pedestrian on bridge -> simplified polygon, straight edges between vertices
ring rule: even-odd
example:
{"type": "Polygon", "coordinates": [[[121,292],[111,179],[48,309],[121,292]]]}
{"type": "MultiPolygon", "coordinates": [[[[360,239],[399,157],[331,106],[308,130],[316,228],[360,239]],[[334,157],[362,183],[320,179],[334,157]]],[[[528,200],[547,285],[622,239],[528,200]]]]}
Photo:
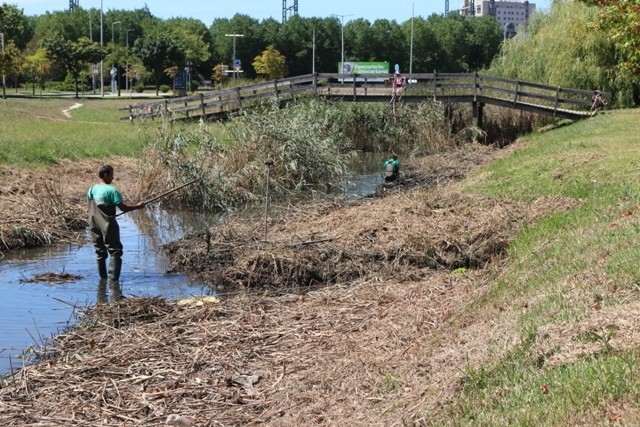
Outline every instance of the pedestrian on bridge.
{"type": "Polygon", "coordinates": [[[404,92],[404,85],[406,81],[405,77],[401,75],[399,71],[395,71],[394,76],[392,80],[392,97],[390,103],[395,104],[395,102],[401,98],[404,92]]]}

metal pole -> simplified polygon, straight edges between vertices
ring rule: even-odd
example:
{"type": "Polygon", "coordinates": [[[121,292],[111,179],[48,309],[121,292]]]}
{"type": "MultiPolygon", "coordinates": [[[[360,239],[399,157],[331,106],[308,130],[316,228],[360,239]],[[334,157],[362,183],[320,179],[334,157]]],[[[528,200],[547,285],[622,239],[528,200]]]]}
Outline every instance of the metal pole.
{"type": "Polygon", "coordinates": [[[236,37],[242,37],[245,35],[243,34],[237,34],[233,33],[235,34],[225,34],[225,36],[234,38],[233,39],[233,55],[232,64],[234,76],[234,79],[237,79],[237,73],[235,68],[236,54],[236,37]]]}
{"type": "MultiPolygon", "coordinates": [[[[95,76],[95,64],[93,63],[91,64],[92,84],[93,93],[95,96],[96,91],[95,76]]],[[[92,26],[92,18],[91,13],[92,11],[90,9],[89,13],[90,29],[90,38],[93,43],[92,26]]]]}
{"type": "MultiPolygon", "coordinates": [[[[114,54],[115,52],[114,29],[115,25],[117,24],[121,24],[121,21],[117,21],[112,23],[112,47],[114,54]]],[[[111,75],[111,93],[114,93],[116,89],[116,85],[113,83],[116,82],[116,81],[117,72],[115,73],[116,75],[111,75]]],[[[112,67],[111,69],[112,71],[114,67],[115,69],[115,64],[112,60],[112,67]]]]}
{"type": "Polygon", "coordinates": [[[264,232],[264,241],[267,242],[268,240],[268,214],[270,195],[270,188],[269,190],[270,182],[270,170],[274,163],[271,159],[264,163],[267,168],[266,192],[265,203],[265,209],[264,232]]]}
{"type": "MultiPolygon", "coordinates": [[[[6,99],[6,78],[4,73],[3,71],[2,78],[2,91],[3,91],[2,95],[3,99],[6,99]]],[[[0,38],[2,50],[3,55],[4,53],[5,44],[4,37],[4,33],[0,33],[0,38]]]]}
{"type": "MultiPolygon", "coordinates": [[[[100,41],[101,49],[103,46],[103,1],[101,0],[100,19],[100,41]]],[[[101,59],[100,64],[100,68],[101,96],[104,97],[104,86],[103,65],[103,59],[101,59]]]]}
{"type": "Polygon", "coordinates": [[[411,22],[410,53],[410,59],[409,74],[412,74],[412,68],[413,52],[413,48],[414,28],[414,8],[415,2],[412,2],[412,17],[411,22]]]}
{"type": "MultiPolygon", "coordinates": [[[[339,73],[342,74],[344,73],[344,25],[343,23],[344,17],[352,16],[354,14],[350,14],[342,15],[334,14],[330,16],[332,16],[341,18],[341,60],[339,73]]],[[[342,79],[342,82],[344,82],[344,79],[342,79]]]]}
{"type": "Polygon", "coordinates": [[[312,74],[315,74],[315,57],[316,41],[315,28],[313,28],[312,45],[312,74]]]}

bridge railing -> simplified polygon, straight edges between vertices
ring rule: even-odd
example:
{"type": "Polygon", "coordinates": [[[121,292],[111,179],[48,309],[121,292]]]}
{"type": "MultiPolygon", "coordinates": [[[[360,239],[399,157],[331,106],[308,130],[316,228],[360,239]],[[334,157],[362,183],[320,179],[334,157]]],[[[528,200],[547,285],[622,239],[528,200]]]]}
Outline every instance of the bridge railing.
{"type": "MultiPolygon", "coordinates": [[[[309,94],[358,102],[389,102],[391,95],[391,80],[394,75],[361,75],[330,73],[312,74],[224,89],[191,96],[168,98],[161,101],[139,103],[123,108],[129,110],[129,118],[182,114],[187,116],[194,115],[205,116],[238,111],[273,98],[287,99],[302,94],[309,94]]],[[[552,114],[567,112],[576,115],[587,114],[592,104],[591,99],[594,91],[560,87],[497,77],[476,73],[409,73],[401,98],[409,103],[430,100],[441,102],[477,102],[552,114]]],[[[602,93],[606,98],[611,96],[607,93],[602,93]]]]}

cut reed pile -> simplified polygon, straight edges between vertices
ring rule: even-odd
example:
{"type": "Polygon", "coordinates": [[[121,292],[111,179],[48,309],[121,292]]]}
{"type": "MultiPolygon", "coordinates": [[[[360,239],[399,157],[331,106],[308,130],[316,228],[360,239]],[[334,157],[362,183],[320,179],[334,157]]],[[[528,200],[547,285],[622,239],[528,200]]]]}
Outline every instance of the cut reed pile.
{"type": "MultiPolygon", "coordinates": [[[[430,171],[449,178],[424,180],[436,184],[432,189],[415,186],[404,192],[401,185],[387,195],[349,203],[327,202],[315,208],[290,208],[272,220],[269,245],[261,243],[261,224],[231,222],[210,231],[210,238],[193,237],[173,246],[175,263],[212,281],[247,286],[284,286],[320,283],[327,286],[308,292],[275,296],[260,292],[225,296],[221,304],[181,305],[157,298],[128,299],[86,311],[79,326],[57,337],[53,357],[14,373],[0,389],[0,424],[10,426],[213,425],[350,425],[385,426],[427,424],[426,414],[439,414],[460,388],[464,376],[459,366],[477,367],[509,348],[513,322],[504,322],[498,327],[486,327],[490,319],[470,319],[469,306],[485,295],[493,272],[491,261],[501,260],[508,241],[524,223],[578,202],[560,198],[544,198],[526,206],[462,194],[438,185],[462,176],[491,156],[471,148],[466,152],[429,159],[430,171]],[[452,272],[458,266],[475,267],[452,272]]],[[[427,163],[415,164],[417,171],[427,163]]]]}
{"type": "Polygon", "coordinates": [[[396,184],[382,188],[375,197],[348,202],[332,200],[301,206],[292,206],[280,211],[269,220],[268,242],[264,242],[264,218],[257,216],[247,220],[232,220],[201,233],[170,244],[165,247],[171,259],[171,270],[194,275],[218,288],[243,288],[250,287],[271,288],[306,287],[321,284],[344,283],[374,274],[387,277],[415,269],[452,270],[460,268],[481,268],[495,258],[504,254],[510,238],[527,216],[527,207],[474,195],[450,194],[442,191],[442,186],[467,174],[468,170],[485,161],[494,149],[477,145],[438,155],[410,165],[408,174],[396,184]]]}

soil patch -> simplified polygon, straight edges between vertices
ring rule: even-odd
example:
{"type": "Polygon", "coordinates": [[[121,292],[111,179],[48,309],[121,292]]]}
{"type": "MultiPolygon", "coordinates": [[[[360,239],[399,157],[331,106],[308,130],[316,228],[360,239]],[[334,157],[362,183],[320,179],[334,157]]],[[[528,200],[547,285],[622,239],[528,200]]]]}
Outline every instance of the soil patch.
{"type": "Polygon", "coordinates": [[[74,282],[82,278],[81,276],[69,274],[70,273],[58,273],[48,272],[35,275],[31,278],[20,279],[20,283],[41,283],[60,284],[74,282]]]}

